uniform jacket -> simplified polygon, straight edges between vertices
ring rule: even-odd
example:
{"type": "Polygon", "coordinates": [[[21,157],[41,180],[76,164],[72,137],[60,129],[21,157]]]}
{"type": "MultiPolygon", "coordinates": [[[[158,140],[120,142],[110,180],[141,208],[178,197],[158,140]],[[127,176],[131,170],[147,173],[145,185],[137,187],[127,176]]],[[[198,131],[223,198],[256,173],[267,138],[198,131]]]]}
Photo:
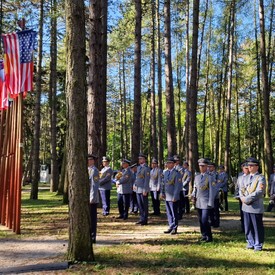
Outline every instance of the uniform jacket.
{"type": "Polygon", "coordinates": [[[89,168],[88,166],[88,171],[90,186],[90,203],[94,204],[99,203],[98,189],[99,187],[99,173],[98,169],[94,166],[90,166],[89,168]]]}
{"type": "Polygon", "coordinates": [[[139,165],[137,168],[136,178],[135,181],[134,186],[136,193],[140,194],[144,192],[147,192],[147,194],[150,190],[149,186],[150,174],[150,168],[146,165],[139,165]]]}
{"type": "Polygon", "coordinates": [[[105,166],[100,172],[99,186],[99,190],[111,190],[112,188],[112,181],[113,171],[109,166],[107,167],[105,166]]]}
{"type": "Polygon", "coordinates": [[[184,171],[185,171],[183,167],[182,166],[178,164],[179,165],[177,165],[174,167],[179,173],[180,178],[182,179],[184,175],[184,171]]]}
{"type": "Polygon", "coordinates": [[[187,169],[185,169],[184,172],[182,179],[182,185],[183,189],[187,195],[188,191],[189,193],[189,186],[191,179],[191,175],[192,175],[191,171],[190,171],[187,169]]]}
{"type": "Polygon", "coordinates": [[[122,173],[122,177],[120,178],[118,182],[119,186],[118,185],[117,192],[120,194],[131,194],[133,189],[132,186],[132,180],[133,174],[130,167],[123,169],[122,173]]]}
{"type": "Polygon", "coordinates": [[[180,192],[182,189],[182,181],[180,173],[174,168],[171,170],[165,170],[163,174],[163,181],[162,190],[161,192],[164,197],[165,195],[165,200],[168,201],[178,201],[180,197],[180,192]]]}
{"type": "Polygon", "coordinates": [[[203,174],[196,175],[194,182],[194,189],[192,193],[192,197],[194,197],[196,201],[196,208],[201,209],[210,209],[214,207],[214,201],[216,193],[216,184],[215,180],[212,176],[207,173],[203,174]]]}
{"type": "Polygon", "coordinates": [[[150,172],[150,177],[149,186],[151,191],[160,191],[161,186],[162,182],[162,170],[160,168],[156,167],[157,168],[153,168],[150,172]]]}
{"type": "Polygon", "coordinates": [[[235,198],[239,198],[239,193],[240,189],[243,184],[246,177],[250,175],[248,173],[248,175],[243,173],[242,171],[238,176],[235,188],[235,198]]]}
{"type": "Polygon", "coordinates": [[[256,174],[251,176],[251,175],[246,176],[244,181],[241,183],[239,192],[240,198],[244,198],[244,202],[242,205],[242,209],[244,212],[251,213],[259,214],[264,212],[264,196],[265,192],[266,184],[264,176],[260,174],[257,172],[256,174]]]}
{"type": "Polygon", "coordinates": [[[228,176],[226,172],[221,172],[220,174],[219,172],[217,179],[217,183],[224,192],[227,192],[228,190],[228,176]]]}
{"type": "Polygon", "coordinates": [[[223,188],[222,188],[224,183],[223,182],[218,180],[218,178],[219,174],[215,171],[211,171],[213,172],[208,172],[209,175],[212,176],[212,177],[215,182],[215,186],[214,184],[215,190],[215,199],[219,199],[219,191],[221,188],[223,191],[223,188]]]}

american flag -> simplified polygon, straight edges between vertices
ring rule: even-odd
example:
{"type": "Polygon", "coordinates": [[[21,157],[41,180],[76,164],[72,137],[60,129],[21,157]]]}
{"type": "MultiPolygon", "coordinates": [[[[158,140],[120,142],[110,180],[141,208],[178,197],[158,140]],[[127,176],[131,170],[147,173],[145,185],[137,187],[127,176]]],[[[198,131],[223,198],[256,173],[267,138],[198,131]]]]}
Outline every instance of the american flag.
{"type": "Polygon", "coordinates": [[[6,85],[11,97],[16,98],[20,92],[25,92],[33,90],[33,53],[35,42],[36,32],[32,30],[27,30],[3,35],[2,34],[4,46],[4,61],[5,77],[6,85]]]}
{"type": "Polygon", "coordinates": [[[5,80],[4,67],[3,60],[0,60],[0,110],[7,109],[9,105],[8,101],[8,97],[6,85],[5,80]]]}

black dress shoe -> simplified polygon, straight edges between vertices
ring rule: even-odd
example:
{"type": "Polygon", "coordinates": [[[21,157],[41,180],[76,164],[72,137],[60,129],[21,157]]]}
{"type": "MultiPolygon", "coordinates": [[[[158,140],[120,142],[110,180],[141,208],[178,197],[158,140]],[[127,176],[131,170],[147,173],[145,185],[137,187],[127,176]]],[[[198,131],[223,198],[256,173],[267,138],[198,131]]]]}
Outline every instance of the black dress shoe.
{"type": "Polygon", "coordinates": [[[117,217],[115,218],[117,219],[123,219],[123,216],[119,216],[117,217]]]}
{"type": "Polygon", "coordinates": [[[163,232],[166,234],[168,234],[172,232],[174,230],[171,228],[169,228],[165,231],[163,232]]]}
{"type": "Polygon", "coordinates": [[[214,240],[210,239],[206,239],[205,242],[208,242],[206,243],[211,242],[214,240]]]}
{"type": "Polygon", "coordinates": [[[203,237],[199,240],[205,242],[207,241],[207,238],[205,237],[203,237]]]}
{"type": "Polygon", "coordinates": [[[177,233],[177,229],[173,229],[170,233],[172,235],[178,234],[177,233]]]}
{"type": "Polygon", "coordinates": [[[149,224],[146,222],[141,222],[140,225],[143,226],[149,224]]]}
{"type": "Polygon", "coordinates": [[[141,224],[142,222],[143,221],[139,221],[134,224],[141,224]]]}

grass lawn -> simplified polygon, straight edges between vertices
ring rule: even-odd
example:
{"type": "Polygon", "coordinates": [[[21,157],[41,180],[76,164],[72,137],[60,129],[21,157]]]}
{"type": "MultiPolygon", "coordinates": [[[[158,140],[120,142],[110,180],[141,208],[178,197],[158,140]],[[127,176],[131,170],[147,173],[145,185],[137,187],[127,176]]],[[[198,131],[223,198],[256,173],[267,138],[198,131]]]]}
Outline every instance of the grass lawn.
{"type": "MultiPolygon", "coordinates": [[[[92,263],[83,263],[72,266],[69,270],[57,274],[69,273],[74,274],[182,274],[275,274],[275,212],[264,214],[265,232],[265,243],[263,252],[256,252],[244,249],[246,245],[244,235],[240,230],[240,223],[238,213],[238,202],[233,198],[229,197],[229,206],[230,212],[221,212],[221,227],[213,231],[214,243],[199,243],[200,236],[198,222],[195,211],[184,217],[179,226],[179,234],[173,236],[162,233],[167,227],[167,222],[163,204],[161,217],[150,216],[148,227],[134,225],[139,216],[131,215],[127,221],[116,220],[114,216],[118,215],[115,190],[113,190],[111,216],[103,217],[99,208],[98,234],[97,243],[94,247],[96,261],[92,263]]],[[[46,190],[39,192],[39,201],[29,200],[29,192],[24,190],[22,198],[22,210],[21,235],[17,236],[12,234],[7,235],[0,231],[0,240],[8,237],[23,239],[32,236],[37,236],[41,237],[49,235],[62,239],[68,239],[68,209],[66,205],[62,205],[62,198],[46,190]]]]}

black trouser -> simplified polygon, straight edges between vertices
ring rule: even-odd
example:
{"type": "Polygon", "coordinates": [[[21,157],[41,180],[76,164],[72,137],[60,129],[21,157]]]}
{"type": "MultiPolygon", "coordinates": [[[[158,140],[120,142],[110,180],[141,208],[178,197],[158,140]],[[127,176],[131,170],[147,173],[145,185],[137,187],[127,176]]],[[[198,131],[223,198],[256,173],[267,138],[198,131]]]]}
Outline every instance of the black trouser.
{"type": "Polygon", "coordinates": [[[91,234],[92,242],[95,242],[96,240],[97,224],[97,204],[95,203],[90,203],[89,205],[90,210],[91,224],[91,234]]]}
{"type": "Polygon", "coordinates": [[[150,191],[152,202],[153,208],[153,212],[155,215],[159,215],[160,213],[160,200],[159,195],[160,197],[160,191],[150,191]]]}
{"type": "Polygon", "coordinates": [[[128,214],[130,203],[130,194],[119,194],[118,192],[118,206],[120,217],[124,218],[122,219],[126,219],[128,218],[128,214]]]}

